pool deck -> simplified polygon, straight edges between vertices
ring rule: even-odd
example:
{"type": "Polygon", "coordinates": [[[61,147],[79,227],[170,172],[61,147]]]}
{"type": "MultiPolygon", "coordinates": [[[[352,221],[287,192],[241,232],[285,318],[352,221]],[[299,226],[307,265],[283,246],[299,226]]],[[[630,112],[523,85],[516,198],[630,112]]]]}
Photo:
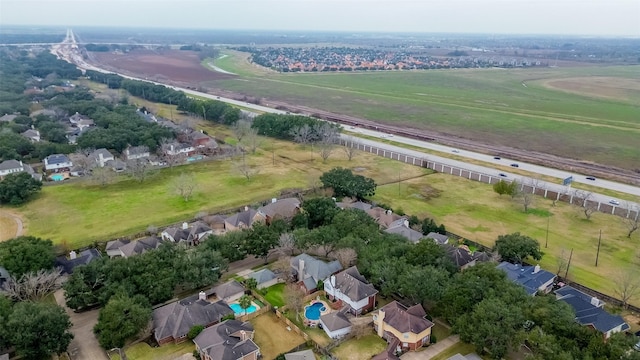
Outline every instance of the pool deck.
{"type": "MultiPolygon", "coordinates": [[[[262,307],[258,305],[258,304],[253,301],[252,300],[251,305],[255,307],[256,310],[252,312],[249,312],[245,314],[243,312],[239,313],[235,313],[235,310],[234,312],[236,316],[241,316],[248,315],[254,312],[259,310],[262,307]]],[[[232,304],[236,304],[240,305],[238,301],[235,301],[229,304],[230,307],[232,304]]]]}
{"type": "Polygon", "coordinates": [[[320,317],[329,313],[333,311],[332,310],[331,308],[325,301],[321,300],[313,300],[309,303],[310,304],[305,306],[305,314],[304,325],[314,327],[320,322],[319,318],[318,320],[313,320],[306,318],[306,308],[316,303],[321,303],[325,309],[324,311],[320,311],[320,317]]]}

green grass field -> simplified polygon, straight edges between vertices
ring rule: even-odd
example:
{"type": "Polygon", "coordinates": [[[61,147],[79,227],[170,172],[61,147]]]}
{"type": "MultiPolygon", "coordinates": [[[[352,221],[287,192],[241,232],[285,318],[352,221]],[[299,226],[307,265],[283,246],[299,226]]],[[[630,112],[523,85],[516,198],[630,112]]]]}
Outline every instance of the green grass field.
{"type": "Polygon", "coordinates": [[[242,53],[234,52],[216,62],[217,66],[241,74],[240,79],[215,81],[211,85],[254,96],[281,100],[291,103],[384,122],[434,130],[491,143],[544,152],[632,169],[637,168],[640,148],[637,144],[640,131],[640,83],[637,66],[511,69],[470,69],[378,72],[281,74],[263,70],[248,62],[242,53]],[[589,85],[591,81],[599,81],[601,86],[584,90],[580,85],[589,85]],[[559,79],[570,79],[565,82],[552,81],[559,79]]]}

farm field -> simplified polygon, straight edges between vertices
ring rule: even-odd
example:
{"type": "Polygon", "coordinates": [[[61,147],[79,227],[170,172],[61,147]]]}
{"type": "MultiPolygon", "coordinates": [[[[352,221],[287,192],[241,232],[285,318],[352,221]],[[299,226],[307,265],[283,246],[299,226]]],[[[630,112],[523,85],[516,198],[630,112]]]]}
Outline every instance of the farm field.
{"type": "MultiPolygon", "coordinates": [[[[522,205],[516,203],[507,196],[500,196],[494,192],[491,186],[444,174],[433,174],[421,178],[379,187],[374,199],[418,217],[432,217],[439,223],[444,223],[448,230],[465,238],[491,247],[499,235],[520,232],[538,240],[545,254],[539,264],[545,269],[556,274],[560,258],[567,260],[572,248],[573,252],[569,274],[569,279],[615,297],[615,279],[623,272],[637,267],[640,260],[640,233],[634,233],[630,239],[626,237],[626,228],[619,217],[598,213],[593,214],[590,220],[586,220],[579,208],[560,202],[553,206],[552,201],[536,196],[531,213],[524,213],[522,205]],[[600,229],[603,232],[598,267],[594,266],[600,229]],[[547,225],[549,224],[548,247],[545,246],[547,225]]],[[[640,297],[631,302],[640,305],[640,297]]]]}

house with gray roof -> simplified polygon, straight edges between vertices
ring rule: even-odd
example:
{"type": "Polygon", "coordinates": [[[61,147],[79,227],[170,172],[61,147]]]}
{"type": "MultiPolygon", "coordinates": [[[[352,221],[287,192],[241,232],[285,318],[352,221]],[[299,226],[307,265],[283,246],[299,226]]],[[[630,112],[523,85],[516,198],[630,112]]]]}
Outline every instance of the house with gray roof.
{"type": "Polygon", "coordinates": [[[38,142],[42,139],[41,138],[39,131],[34,129],[29,129],[24,132],[20,134],[33,142],[38,142]]]}
{"type": "Polygon", "coordinates": [[[131,240],[125,239],[116,239],[118,240],[114,240],[107,242],[105,249],[107,255],[111,258],[123,255],[121,253],[119,248],[131,242],[131,240]]]}
{"type": "Polygon", "coordinates": [[[398,341],[398,348],[403,351],[410,350],[415,350],[430,343],[432,329],[434,324],[426,318],[426,313],[422,305],[418,304],[408,308],[395,300],[381,308],[373,317],[374,329],[380,337],[390,342],[398,341]]]}
{"type": "Polygon", "coordinates": [[[101,148],[92,152],[89,156],[89,157],[97,166],[102,168],[102,167],[106,166],[109,161],[114,161],[115,159],[114,155],[110,153],[107,149],[103,148],[101,148]]]}
{"type": "Polygon", "coordinates": [[[534,296],[539,292],[544,293],[548,293],[550,292],[557,277],[557,275],[542,269],[541,269],[539,265],[533,266],[525,266],[517,264],[514,264],[504,261],[497,265],[498,269],[502,270],[507,274],[507,278],[517,284],[523,287],[528,294],[534,296]]]}
{"type": "Polygon", "coordinates": [[[324,289],[329,299],[336,302],[341,302],[349,307],[349,310],[355,315],[372,310],[374,308],[377,291],[359,272],[356,266],[353,266],[337,274],[329,276],[324,282],[324,289]]]}
{"type": "Polygon", "coordinates": [[[315,258],[305,253],[304,253],[292,258],[290,263],[293,271],[294,276],[296,276],[299,284],[305,289],[307,293],[311,293],[317,290],[318,283],[327,279],[331,275],[343,269],[340,262],[336,260],[329,262],[325,262],[315,258]]]}
{"type": "Polygon", "coordinates": [[[157,249],[162,244],[162,239],[155,236],[150,236],[145,238],[130,242],[119,247],[120,256],[127,258],[131,256],[138,255],[151,250],[157,249]]]}
{"type": "Polygon", "coordinates": [[[608,339],[611,335],[615,333],[629,330],[630,327],[621,316],[610,314],[604,310],[605,303],[595,297],[593,297],[570,286],[565,286],[555,291],[556,299],[564,302],[572,307],[576,315],[575,321],[584,326],[588,326],[603,334],[604,338],[608,339]]]}
{"type": "Polygon", "coordinates": [[[279,199],[273,198],[270,204],[257,208],[257,214],[260,220],[268,224],[277,219],[288,220],[294,217],[298,213],[300,212],[300,207],[301,203],[299,199],[295,198],[289,198],[279,199]]]}
{"type": "Polygon", "coordinates": [[[394,222],[401,219],[405,219],[405,217],[395,214],[392,210],[388,210],[380,207],[373,207],[366,211],[368,215],[372,217],[379,225],[383,229],[389,228],[394,222]]]}
{"type": "Polygon", "coordinates": [[[285,360],[314,360],[316,359],[315,355],[312,350],[308,349],[306,350],[284,354],[285,360]]]}
{"type": "Polygon", "coordinates": [[[257,218],[257,210],[247,207],[245,207],[243,211],[230,216],[225,219],[225,230],[230,231],[239,230],[251,228],[251,227],[257,218]]]}
{"type": "Polygon", "coordinates": [[[128,160],[133,160],[138,159],[149,158],[150,154],[149,150],[147,146],[129,146],[124,150],[123,154],[125,159],[128,160]]]}
{"type": "Polygon", "coordinates": [[[53,154],[44,158],[45,170],[50,171],[69,170],[73,165],[72,161],[64,154],[53,154]]]}
{"type": "Polygon", "coordinates": [[[10,122],[14,120],[18,115],[14,114],[6,114],[0,117],[0,122],[10,122]]]}
{"type": "Polygon", "coordinates": [[[54,266],[61,268],[63,274],[72,274],[74,269],[78,266],[83,265],[89,264],[91,262],[101,258],[101,254],[95,247],[90,249],[84,250],[79,253],[79,254],[75,251],[71,251],[68,257],[63,255],[56,258],[54,266]]]}
{"type": "Polygon", "coordinates": [[[223,301],[211,302],[206,300],[206,294],[202,291],[198,295],[162,306],[154,310],[152,317],[153,319],[154,337],[160,346],[171,342],[180,343],[186,341],[189,330],[196,325],[201,325],[206,328],[218,323],[225,317],[234,314],[233,310],[223,301]]]}
{"type": "Polygon", "coordinates": [[[183,243],[190,246],[195,246],[206,239],[209,235],[213,233],[212,229],[205,223],[201,221],[197,221],[189,225],[187,222],[183,223],[181,227],[170,227],[165,229],[161,234],[162,240],[169,241],[176,243],[183,243]]]}
{"type": "Polygon", "coordinates": [[[234,302],[240,298],[245,293],[246,289],[242,284],[235,280],[231,280],[227,282],[212,288],[211,293],[215,295],[219,300],[223,300],[228,303],[234,302]]]}
{"type": "Polygon", "coordinates": [[[449,237],[446,235],[441,234],[434,232],[430,232],[425,238],[430,239],[440,245],[443,245],[448,243],[449,237]]]}
{"type": "Polygon", "coordinates": [[[0,163],[0,179],[7,175],[14,173],[17,173],[25,171],[24,165],[22,161],[14,160],[6,160],[0,163]]]}
{"type": "Polygon", "coordinates": [[[257,285],[257,289],[261,289],[269,287],[278,283],[278,277],[269,269],[266,268],[252,273],[248,275],[248,278],[256,279],[257,285]]]}
{"type": "Polygon", "coordinates": [[[467,248],[462,246],[456,247],[446,244],[442,245],[447,255],[458,268],[458,269],[463,270],[470,267],[475,266],[477,259],[471,254],[467,248]]]}
{"type": "Polygon", "coordinates": [[[320,317],[320,324],[322,324],[322,327],[325,332],[330,338],[335,339],[341,338],[345,336],[350,333],[352,328],[352,324],[346,316],[342,311],[333,311],[320,317]]]}
{"type": "Polygon", "coordinates": [[[402,236],[410,241],[415,244],[425,237],[423,233],[410,228],[407,219],[402,219],[402,222],[398,224],[398,223],[394,222],[390,227],[384,230],[386,233],[395,234],[402,236]]]}
{"type": "Polygon", "coordinates": [[[260,348],[253,342],[254,330],[251,324],[247,322],[241,322],[237,320],[226,320],[226,321],[203,330],[194,340],[196,346],[196,350],[202,360],[257,360],[260,355],[260,348]]]}
{"type": "Polygon", "coordinates": [[[341,209],[358,209],[366,212],[372,208],[372,205],[361,201],[357,201],[353,202],[336,202],[336,206],[337,206],[341,209]]]}

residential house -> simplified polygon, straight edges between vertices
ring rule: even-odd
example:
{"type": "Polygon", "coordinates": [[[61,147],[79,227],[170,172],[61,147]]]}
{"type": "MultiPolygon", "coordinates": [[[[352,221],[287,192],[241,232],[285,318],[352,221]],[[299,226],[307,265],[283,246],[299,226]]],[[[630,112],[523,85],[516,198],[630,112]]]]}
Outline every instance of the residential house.
{"type": "Polygon", "coordinates": [[[23,161],[13,160],[6,160],[0,163],[0,179],[10,174],[17,173],[25,171],[25,168],[22,162],[23,161]]]}
{"type": "Polygon", "coordinates": [[[573,309],[576,315],[576,321],[583,326],[588,326],[603,334],[604,338],[608,339],[611,335],[615,333],[629,330],[629,326],[621,316],[610,314],[604,310],[604,302],[596,298],[582,292],[570,286],[565,286],[555,291],[556,299],[563,301],[570,305],[573,309]]]}
{"type": "Polygon", "coordinates": [[[191,145],[196,148],[205,148],[214,149],[218,147],[217,142],[212,138],[202,132],[194,131],[188,135],[189,140],[191,141],[191,145]]]}
{"type": "Polygon", "coordinates": [[[330,338],[335,339],[341,338],[345,336],[350,333],[352,328],[352,324],[346,316],[343,311],[333,311],[320,317],[320,323],[322,327],[325,332],[330,338]]]}
{"type": "Polygon", "coordinates": [[[198,325],[209,327],[220,322],[223,318],[234,314],[233,310],[224,301],[210,302],[206,300],[206,293],[200,292],[199,294],[185,299],[162,306],[154,310],[152,315],[154,331],[154,337],[158,344],[162,345],[173,342],[180,343],[187,340],[187,334],[193,326],[198,325]]]}
{"type": "Polygon", "coordinates": [[[239,230],[251,228],[251,227],[256,220],[257,214],[256,210],[245,206],[244,211],[235,214],[230,216],[225,219],[225,230],[230,231],[239,230]]]}
{"type": "Polygon", "coordinates": [[[206,223],[212,230],[213,234],[221,234],[225,233],[226,229],[225,228],[225,217],[221,215],[210,215],[212,216],[207,216],[203,218],[202,217],[202,221],[206,223]]]}
{"type": "Polygon", "coordinates": [[[305,253],[303,253],[291,259],[291,266],[293,269],[293,273],[297,278],[299,284],[305,289],[307,293],[311,293],[317,290],[319,282],[326,280],[329,276],[343,269],[339,261],[335,260],[328,263],[317,259],[305,253]]]}
{"type": "Polygon", "coordinates": [[[92,152],[89,156],[90,160],[94,162],[97,166],[101,168],[106,166],[109,161],[114,161],[115,159],[114,155],[110,153],[107,149],[103,148],[101,148],[92,152]]]}
{"type": "Polygon", "coordinates": [[[139,159],[148,158],[150,157],[150,153],[148,147],[144,146],[129,146],[124,150],[123,154],[125,159],[128,160],[132,160],[139,159]]]}
{"type": "Polygon", "coordinates": [[[64,256],[60,256],[56,258],[54,265],[56,267],[60,267],[63,274],[72,274],[75,267],[88,264],[91,262],[101,258],[101,253],[95,248],[85,250],[81,251],[78,255],[76,251],[72,251],[69,253],[69,257],[64,256]]]}
{"type": "Polygon", "coordinates": [[[163,240],[172,242],[177,243],[183,242],[187,240],[189,236],[189,228],[188,223],[184,222],[181,227],[176,227],[178,226],[170,227],[166,228],[165,230],[161,232],[161,236],[163,240]]]}
{"type": "Polygon", "coordinates": [[[270,204],[257,208],[257,214],[260,220],[268,224],[277,219],[288,220],[292,218],[298,213],[300,212],[300,200],[296,198],[289,198],[279,199],[273,198],[270,204]]]}
{"type": "Polygon", "coordinates": [[[248,275],[248,278],[256,279],[257,285],[257,289],[267,288],[278,283],[279,279],[270,269],[265,268],[258,271],[252,273],[248,275]]]}
{"type": "Polygon", "coordinates": [[[337,202],[336,205],[337,206],[341,209],[358,209],[366,212],[372,208],[372,205],[369,204],[361,201],[356,201],[354,202],[337,202]]]}
{"type": "Polygon", "coordinates": [[[120,248],[125,245],[130,243],[131,241],[127,239],[119,239],[117,240],[109,241],[106,245],[105,250],[108,256],[111,258],[119,256],[122,256],[122,253],[120,252],[120,248]]]}
{"type": "Polygon", "coordinates": [[[95,122],[91,119],[83,119],[74,125],[78,128],[78,129],[81,133],[82,132],[86,130],[91,127],[95,126],[95,122]]]}
{"type": "Polygon", "coordinates": [[[71,161],[66,155],[62,154],[53,154],[48,156],[44,160],[45,170],[50,171],[58,172],[59,171],[68,171],[74,165],[71,161]]]}
{"type": "Polygon", "coordinates": [[[401,351],[414,350],[430,343],[431,331],[434,324],[426,318],[426,313],[422,305],[418,304],[408,308],[396,301],[393,301],[379,310],[373,317],[374,328],[378,335],[389,342],[398,341],[397,350],[401,351]]]}
{"type": "MultiPolygon", "coordinates": [[[[55,117],[57,115],[56,114],[55,110],[51,109],[42,109],[33,112],[28,115],[32,118],[34,118],[40,115],[51,117],[55,117]]],[[[0,121],[2,121],[1,119],[0,117],[0,121]]]]}
{"type": "Polygon", "coordinates": [[[386,233],[395,234],[399,235],[404,237],[413,243],[418,243],[421,239],[425,237],[423,233],[410,228],[408,220],[402,218],[397,221],[393,222],[388,228],[384,230],[386,233]]]}
{"type": "Polygon", "coordinates": [[[196,350],[202,360],[257,360],[260,356],[260,351],[258,346],[253,342],[254,330],[251,324],[247,322],[241,322],[237,320],[226,320],[226,321],[203,330],[194,340],[196,346],[196,350]]]}
{"type": "Polygon", "coordinates": [[[437,243],[437,244],[442,245],[448,244],[449,238],[447,235],[440,234],[435,232],[430,232],[425,238],[430,239],[437,243]]]}
{"type": "Polygon", "coordinates": [[[324,282],[324,289],[329,299],[333,301],[341,302],[349,306],[351,312],[356,315],[374,309],[377,291],[359,272],[356,266],[353,266],[337,274],[329,276],[324,282]]]}
{"type": "Polygon", "coordinates": [[[308,349],[306,350],[284,354],[285,360],[316,360],[315,354],[314,354],[312,350],[308,349]]]}
{"type": "Polygon", "coordinates": [[[90,119],[90,118],[77,112],[75,114],[69,117],[69,122],[72,124],[77,124],[81,122],[82,120],[86,120],[90,119]]]}
{"type": "Polygon", "coordinates": [[[366,211],[379,225],[382,229],[386,229],[390,227],[394,222],[404,218],[404,217],[393,213],[392,210],[388,210],[380,207],[373,207],[366,211]]]}
{"type": "Polygon", "coordinates": [[[31,141],[32,142],[40,142],[41,138],[39,131],[34,129],[29,129],[24,132],[20,134],[25,137],[31,141]]]}
{"type": "Polygon", "coordinates": [[[444,244],[443,247],[447,255],[457,267],[458,269],[463,270],[476,265],[477,259],[469,252],[468,248],[464,246],[456,247],[448,244],[444,244]]]}
{"type": "Polygon", "coordinates": [[[227,303],[231,303],[237,300],[245,294],[246,288],[236,280],[231,280],[227,282],[212,288],[211,293],[215,295],[217,299],[225,301],[227,303]]]}
{"type": "Polygon", "coordinates": [[[552,290],[553,284],[557,278],[556,274],[541,269],[539,265],[533,266],[525,266],[517,264],[514,264],[504,261],[497,265],[497,268],[502,270],[507,274],[507,278],[523,287],[528,294],[534,296],[539,292],[544,293],[548,293],[552,290]]]}
{"type": "Polygon", "coordinates": [[[194,246],[205,240],[209,235],[213,233],[212,229],[208,225],[201,221],[197,221],[190,225],[186,222],[182,224],[182,227],[170,227],[164,230],[161,234],[162,240],[169,241],[176,243],[184,243],[190,246],[194,246]]]}
{"type": "Polygon", "coordinates": [[[0,122],[10,122],[14,120],[18,115],[14,114],[6,114],[0,117],[0,122]]]}
{"type": "Polygon", "coordinates": [[[164,151],[166,155],[173,156],[180,156],[178,155],[189,156],[195,154],[195,149],[192,145],[178,142],[174,142],[167,145],[164,151]]]}
{"type": "Polygon", "coordinates": [[[150,250],[157,249],[162,244],[162,239],[155,236],[150,236],[145,238],[134,241],[128,243],[123,245],[118,249],[120,253],[119,256],[126,258],[132,256],[141,254],[150,250]]]}

